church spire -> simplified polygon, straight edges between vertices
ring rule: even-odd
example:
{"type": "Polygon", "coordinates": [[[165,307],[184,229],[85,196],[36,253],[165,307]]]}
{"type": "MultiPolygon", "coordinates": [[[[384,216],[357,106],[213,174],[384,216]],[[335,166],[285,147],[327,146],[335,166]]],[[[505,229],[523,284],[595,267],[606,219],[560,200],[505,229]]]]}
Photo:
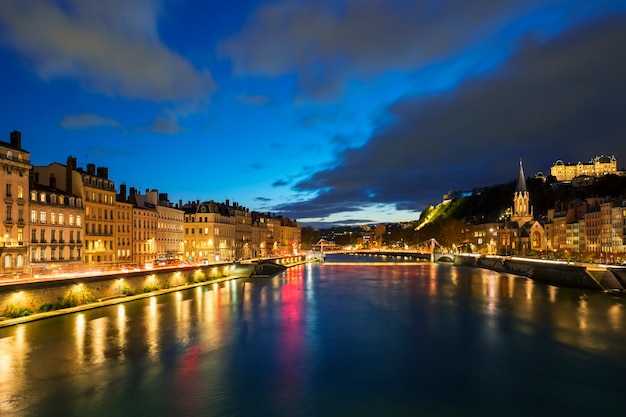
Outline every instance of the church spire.
{"type": "Polygon", "coordinates": [[[520,158],[519,169],[519,174],[517,183],[517,187],[516,191],[521,192],[526,192],[527,190],[526,184],[525,177],[522,164],[522,160],[520,158]]]}

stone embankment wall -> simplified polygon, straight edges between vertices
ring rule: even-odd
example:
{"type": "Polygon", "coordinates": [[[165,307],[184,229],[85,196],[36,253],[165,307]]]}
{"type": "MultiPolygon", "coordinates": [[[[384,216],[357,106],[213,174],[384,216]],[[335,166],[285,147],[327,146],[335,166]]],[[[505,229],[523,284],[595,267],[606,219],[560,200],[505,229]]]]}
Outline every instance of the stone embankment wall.
{"type": "Polygon", "coordinates": [[[182,287],[190,283],[208,281],[223,277],[238,277],[230,264],[220,264],[186,269],[141,271],[111,275],[49,280],[0,286],[0,316],[7,316],[12,312],[28,309],[33,313],[41,311],[43,306],[61,308],[114,298],[171,288],[182,287]]]}
{"type": "Polygon", "coordinates": [[[500,272],[524,276],[535,280],[562,287],[596,290],[614,290],[623,291],[626,286],[626,271],[622,269],[593,266],[578,264],[562,264],[538,262],[533,260],[515,259],[482,256],[476,257],[460,255],[456,257],[454,264],[475,266],[500,272]]]}

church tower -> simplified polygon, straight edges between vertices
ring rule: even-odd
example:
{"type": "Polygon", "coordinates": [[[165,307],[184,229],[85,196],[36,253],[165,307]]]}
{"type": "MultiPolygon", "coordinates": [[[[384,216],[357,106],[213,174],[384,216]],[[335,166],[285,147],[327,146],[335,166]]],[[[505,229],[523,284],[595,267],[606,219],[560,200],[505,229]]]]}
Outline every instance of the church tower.
{"type": "Polygon", "coordinates": [[[511,221],[517,223],[520,228],[526,223],[532,220],[534,216],[532,208],[530,205],[530,197],[526,185],[525,177],[521,160],[520,160],[518,180],[516,189],[513,200],[513,208],[511,217],[511,221]]]}

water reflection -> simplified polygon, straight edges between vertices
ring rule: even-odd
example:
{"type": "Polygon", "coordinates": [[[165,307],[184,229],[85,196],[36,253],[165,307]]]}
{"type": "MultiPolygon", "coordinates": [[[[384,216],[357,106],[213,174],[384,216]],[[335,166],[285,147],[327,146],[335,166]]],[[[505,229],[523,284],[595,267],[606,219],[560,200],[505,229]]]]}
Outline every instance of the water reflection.
{"type": "Polygon", "coordinates": [[[236,280],[37,322],[0,329],[0,416],[70,415],[91,416],[144,414],[153,416],[186,415],[446,415],[467,409],[491,416],[489,399],[520,415],[534,414],[529,407],[549,395],[561,412],[585,410],[585,398],[594,398],[594,406],[610,407],[610,401],[599,401],[617,395],[625,371],[623,356],[625,312],[622,299],[598,293],[552,287],[507,274],[453,266],[396,262],[392,265],[371,262],[367,265],[306,265],[290,269],[272,279],[236,280]]]}

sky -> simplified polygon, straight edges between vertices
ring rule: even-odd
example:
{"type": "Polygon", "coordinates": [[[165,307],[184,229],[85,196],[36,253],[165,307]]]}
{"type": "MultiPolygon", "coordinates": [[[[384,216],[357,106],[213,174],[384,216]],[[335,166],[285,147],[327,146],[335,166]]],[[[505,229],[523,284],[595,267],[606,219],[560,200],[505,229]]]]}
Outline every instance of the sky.
{"type": "Polygon", "coordinates": [[[516,180],[520,158],[527,176],[548,172],[555,161],[587,162],[597,155],[615,155],[621,170],[626,164],[626,1],[534,0],[403,0],[276,0],[272,1],[154,0],[1,0],[0,5],[0,140],[8,142],[11,130],[22,131],[22,147],[31,153],[31,164],[40,166],[77,157],[78,166],[108,167],[110,180],[141,190],[157,189],[172,201],[212,200],[236,202],[252,210],[279,214],[307,225],[382,223],[416,220],[424,208],[439,203],[449,190],[464,191],[516,180]]]}

